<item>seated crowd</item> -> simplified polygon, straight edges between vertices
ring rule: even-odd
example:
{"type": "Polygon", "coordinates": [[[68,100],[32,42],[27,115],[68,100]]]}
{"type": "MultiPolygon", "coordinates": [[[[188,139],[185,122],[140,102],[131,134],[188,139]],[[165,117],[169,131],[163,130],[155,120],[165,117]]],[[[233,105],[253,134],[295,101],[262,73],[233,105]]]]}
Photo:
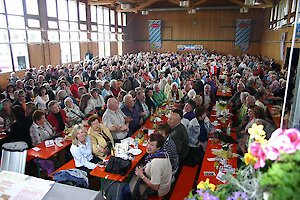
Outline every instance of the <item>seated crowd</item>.
{"type": "MultiPolygon", "coordinates": [[[[209,118],[211,110],[215,104],[218,87],[227,87],[231,89],[233,95],[229,102],[233,116],[233,125],[238,132],[239,144],[241,154],[247,150],[247,129],[254,123],[263,124],[269,137],[275,127],[266,114],[266,97],[271,96],[282,100],[286,84],[286,71],[277,69],[272,60],[258,56],[244,55],[240,57],[210,53],[204,50],[198,54],[186,53],[164,53],[151,52],[101,58],[96,57],[88,61],[83,61],[76,65],[46,66],[27,70],[23,79],[19,79],[15,73],[11,73],[10,82],[1,96],[0,123],[14,141],[24,141],[31,147],[60,133],[68,127],[73,127],[71,153],[74,158],[76,167],[85,171],[89,172],[96,167],[98,162],[110,155],[114,144],[125,138],[130,136],[140,129],[152,113],[166,102],[172,102],[175,108],[172,112],[166,124],[157,125],[156,132],[149,137],[146,149],[148,154],[145,160],[145,164],[136,168],[135,173],[137,180],[132,192],[133,197],[137,199],[144,199],[150,194],[164,196],[169,192],[172,182],[180,171],[182,165],[195,165],[201,162],[201,156],[205,152],[208,136],[212,128],[209,118]],[[78,125],[82,120],[87,119],[90,126],[88,130],[78,125]],[[142,194],[139,189],[142,185],[147,186],[142,194]]],[[[49,175],[55,169],[48,167],[52,164],[45,160],[46,169],[49,175]]],[[[292,92],[288,92],[288,101],[292,98],[292,92]]]]}

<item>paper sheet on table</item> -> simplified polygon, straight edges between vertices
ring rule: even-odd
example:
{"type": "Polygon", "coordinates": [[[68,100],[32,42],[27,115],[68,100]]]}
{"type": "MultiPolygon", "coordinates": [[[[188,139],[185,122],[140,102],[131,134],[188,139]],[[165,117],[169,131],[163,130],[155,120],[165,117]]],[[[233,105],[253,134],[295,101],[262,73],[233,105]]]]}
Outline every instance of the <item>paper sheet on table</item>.
{"type": "Polygon", "coordinates": [[[0,198],[12,200],[28,199],[35,200],[41,200],[51,188],[54,183],[54,181],[45,180],[38,178],[32,177],[14,172],[2,171],[0,174],[0,198]]]}
{"type": "Polygon", "coordinates": [[[134,145],[134,138],[130,137],[126,138],[122,140],[121,139],[121,143],[127,144],[130,145],[134,145]]]}
{"type": "Polygon", "coordinates": [[[161,118],[157,117],[154,119],[154,122],[161,122],[162,121],[161,118]]]}

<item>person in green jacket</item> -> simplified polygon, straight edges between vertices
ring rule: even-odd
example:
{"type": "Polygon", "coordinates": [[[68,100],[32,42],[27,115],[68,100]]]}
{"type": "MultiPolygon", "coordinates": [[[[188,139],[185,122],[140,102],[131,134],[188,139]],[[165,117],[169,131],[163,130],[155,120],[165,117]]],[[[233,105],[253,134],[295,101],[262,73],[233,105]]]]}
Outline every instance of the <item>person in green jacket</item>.
{"type": "Polygon", "coordinates": [[[158,83],[154,84],[154,90],[153,95],[152,97],[158,106],[159,106],[166,102],[166,96],[163,91],[161,91],[158,83]]]}

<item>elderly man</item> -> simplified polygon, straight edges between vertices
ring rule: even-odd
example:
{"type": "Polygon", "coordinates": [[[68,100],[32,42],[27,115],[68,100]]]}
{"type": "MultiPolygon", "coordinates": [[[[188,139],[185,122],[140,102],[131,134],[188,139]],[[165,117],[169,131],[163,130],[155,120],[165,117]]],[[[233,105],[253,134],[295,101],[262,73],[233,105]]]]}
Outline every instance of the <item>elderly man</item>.
{"type": "Polygon", "coordinates": [[[211,86],[207,84],[204,87],[204,99],[203,97],[204,105],[205,109],[210,112],[212,110],[213,106],[215,103],[215,98],[213,94],[211,92],[211,86]]]}
{"type": "Polygon", "coordinates": [[[124,114],[119,107],[119,103],[117,99],[115,98],[109,98],[107,104],[107,109],[104,114],[102,120],[103,124],[106,125],[112,134],[113,138],[115,141],[116,142],[125,138],[126,137],[129,130],[128,124],[126,122],[127,121],[129,121],[129,117],[128,119],[124,114]],[[126,121],[125,121],[125,118],[126,118],[126,121]]]}
{"type": "Polygon", "coordinates": [[[245,88],[245,87],[244,83],[240,82],[237,85],[237,91],[229,101],[229,103],[233,110],[233,112],[235,115],[242,105],[240,98],[242,92],[244,92],[245,88]]]}
{"type": "Polygon", "coordinates": [[[171,128],[170,138],[174,141],[179,158],[181,164],[183,163],[186,158],[188,154],[189,150],[188,141],[188,135],[187,131],[185,127],[181,122],[181,121],[183,114],[181,110],[175,109],[171,114],[170,118],[168,119],[168,123],[171,128]]]}
{"type": "Polygon", "coordinates": [[[67,125],[68,123],[68,119],[64,110],[60,108],[59,104],[57,101],[53,100],[54,101],[50,101],[48,107],[50,111],[50,112],[47,117],[48,122],[49,122],[57,134],[63,131],[64,131],[66,123],[67,125]]]}
{"type": "Polygon", "coordinates": [[[141,124],[149,117],[151,113],[150,112],[147,105],[146,106],[145,99],[145,92],[141,89],[136,92],[136,99],[134,112],[139,114],[140,117],[142,121],[141,124]]]}
{"type": "Polygon", "coordinates": [[[160,89],[160,87],[158,83],[154,84],[154,89],[153,98],[155,102],[156,102],[158,106],[162,105],[166,100],[166,96],[164,92],[160,89]]]}
{"type": "Polygon", "coordinates": [[[123,97],[123,104],[121,107],[122,112],[127,116],[129,123],[129,135],[131,135],[137,130],[140,128],[140,123],[139,125],[140,119],[139,113],[134,112],[134,101],[132,95],[128,94],[123,97]]]}

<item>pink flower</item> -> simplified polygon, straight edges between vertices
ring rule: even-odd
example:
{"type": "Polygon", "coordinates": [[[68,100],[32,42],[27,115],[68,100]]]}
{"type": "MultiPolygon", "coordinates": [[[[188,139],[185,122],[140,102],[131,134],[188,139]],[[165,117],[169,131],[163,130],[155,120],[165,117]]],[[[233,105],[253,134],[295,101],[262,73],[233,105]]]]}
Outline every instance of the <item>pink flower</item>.
{"type": "Polygon", "coordinates": [[[254,168],[257,169],[261,167],[264,167],[265,166],[266,154],[265,154],[263,149],[260,143],[256,142],[252,142],[254,143],[251,143],[250,147],[250,151],[252,155],[256,157],[257,159],[256,163],[254,164],[254,168]]]}
{"type": "Polygon", "coordinates": [[[300,149],[300,134],[298,130],[294,129],[286,129],[288,130],[276,129],[278,130],[274,131],[269,140],[268,145],[273,148],[277,150],[279,153],[283,152],[289,154],[293,153],[297,150],[300,149]]]}
{"type": "Polygon", "coordinates": [[[264,149],[264,151],[266,155],[267,159],[275,161],[279,156],[280,154],[278,150],[269,145],[267,145],[264,149]]]}

